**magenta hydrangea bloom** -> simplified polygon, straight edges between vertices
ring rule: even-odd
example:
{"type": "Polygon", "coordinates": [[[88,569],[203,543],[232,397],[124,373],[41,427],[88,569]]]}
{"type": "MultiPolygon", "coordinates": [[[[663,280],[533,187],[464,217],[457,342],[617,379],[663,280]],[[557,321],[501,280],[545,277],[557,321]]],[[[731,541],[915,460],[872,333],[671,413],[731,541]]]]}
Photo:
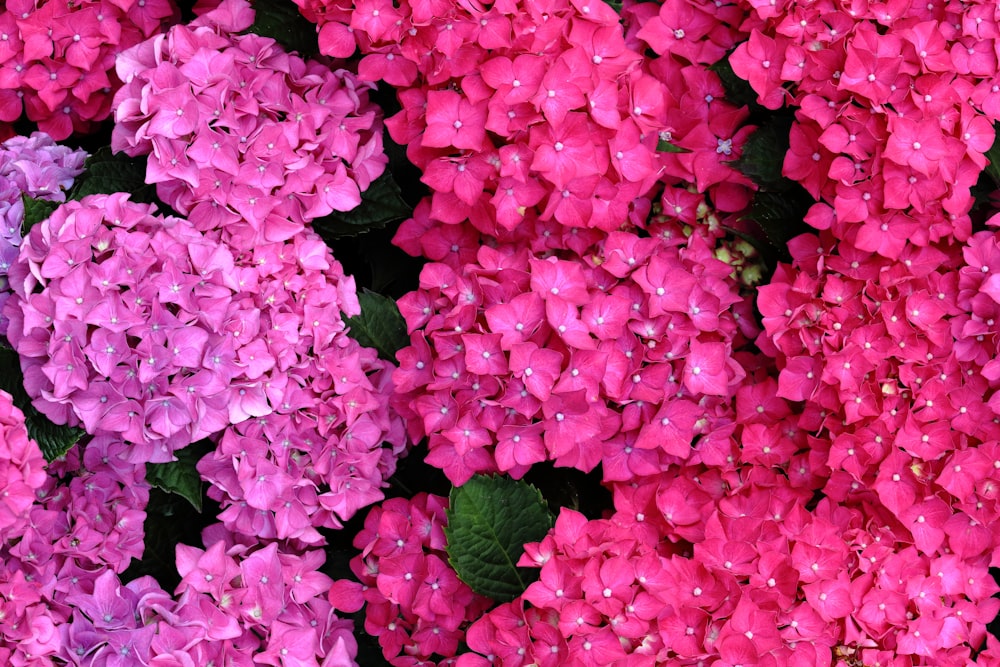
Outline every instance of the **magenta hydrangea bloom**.
{"type": "Polygon", "coordinates": [[[676,216],[659,215],[649,224],[650,238],[630,233],[555,229],[563,234],[540,235],[530,249],[519,244],[483,247],[468,264],[430,263],[421,272],[421,287],[398,302],[411,334],[411,346],[398,352],[399,366],[394,375],[398,403],[414,439],[428,437],[429,463],[443,469],[454,484],[462,484],[475,473],[501,471],[520,478],[537,461],[589,471],[602,462],[606,482],[657,473],[663,466],[689,459],[692,439],[726,422],[726,409],[747,372],[738,354],[755,332],[747,294],[742,292],[731,243],[725,242],[718,218],[702,205],[700,223],[688,227],[676,216]]]}
{"type": "MultiPolygon", "coordinates": [[[[750,83],[762,105],[773,110],[787,104],[797,108],[783,167],[785,175],[801,183],[821,204],[807,222],[866,251],[898,260],[904,241],[925,247],[941,240],[967,241],[972,231],[968,213],[975,202],[971,190],[987,162],[986,154],[995,139],[994,123],[1000,118],[1000,92],[995,53],[1000,35],[995,7],[981,1],[943,10],[917,3],[881,4],[852,3],[823,9],[813,3],[794,0],[777,4],[744,0],[732,7],[742,18],[743,39],[728,59],[736,74],[750,83]]],[[[667,2],[642,31],[668,39],[672,26],[682,16],[677,3],[667,2]]]]}
{"type": "Polygon", "coordinates": [[[158,196],[204,231],[223,228],[226,241],[239,250],[249,250],[259,243],[288,240],[312,220],[337,211],[349,211],[361,203],[360,195],[384,170],[387,160],[382,148],[382,121],[380,109],[367,98],[372,84],[360,82],[353,73],[286,53],[274,40],[253,34],[232,34],[232,22],[247,23],[238,9],[254,14],[244,3],[230,2],[189,25],[173,27],[163,39],[150,40],[122,54],[117,63],[118,75],[127,82],[117,95],[112,149],[134,155],[149,155],[146,182],[157,184],[158,196]]]}
{"type": "Polygon", "coordinates": [[[377,639],[389,664],[404,667],[415,664],[451,665],[469,624],[492,606],[493,601],[475,593],[459,578],[448,562],[444,531],[448,498],[418,492],[412,499],[394,498],[371,510],[366,518],[364,527],[354,539],[354,546],[362,552],[351,560],[351,569],[361,583],[344,580],[335,582],[329,592],[329,600],[338,611],[354,612],[364,607],[365,617],[364,630],[377,639]]]}
{"type": "Polygon", "coordinates": [[[417,237],[421,228],[448,235],[451,227],[465,227],[489,241],[542,224],[609,231],[643,223],[659,183],[694,183],[701,192],[709,192],[718,210],[740,211],[748,202],[752,183],[728,163],[738,158],[749,132],[748,111],[725,100],[721,80],[707,68],[738,42],[737,22],[722,9],[689,7],[682,21],[688,36],[682,42],[640,32],[648,13],[626,3],[620,16],[604,2],[575,1],[479,3],[363,0],[348,3],[325,0],[295,0],[304,16],[317,23],[320,52],[335,57],[349,57],[360,49],[359,78],[394,85],[403,109],[385,122],[394,140],[407,146],[408,158],[423,171],[422,181],[432,190],[424,220],[404,222],[401,233],[417,237]],[[659,149],[661,140],[675,147],[676,153],[659,149]],[[658,59],[646,55],[651,47],[664,55],[658,59]]]}
{"type": "Polygon", "coordinates": [[[182,578],[176,592],[178,597],[169,614],[161,614],[157,636],[151,645],[152,664],[174,666],[226,664],[242,667],[261,665],[284,667],[291,665],[322,665],[330,667],[356,667],[357,645],[351,632],[353,623],[337,617],[325,594],[333,582],[319,571],[326,557],[321,550],[296,549],[273,543],[262,546],[254,537],[232,534],[216,523],[203,531],[205,549],[182,545],[177,546],[176,563],[182,578]]]}
{"type": "Polygon", "coordinates": [[[23,136],[12,137],[0,145],[0,335],[6,335],[7,319],[2,315],[3,305],[9,297],[7,273],[11,264],[15,261],[22,237],[22,227],[24,212],[21,196],[26,195],[38,199],[61,202],[65,200],[65,192],[81,172],[87,156],[85,152],[56,144],[48,135],[37,131],[29,137],[23,136]]]}
{"type": "Polygon", "coordinates": [[[346,346],[328,351],[320,362],[327,370],[310,386],[296,392],[305,404],[290,414],[278,411],[266,417],[251,419],[226,429],[218,439],[216,448],[197,465],[202,477],[212,485],[207,492],[223,507],[218,519],[233,533],[265,540],[292,540],[295,544],[318,545],[326,543],[317,528],[339,528],[360,509],[384,498],[383,490],[406,446],[404,423],[388,405],[392,389],[389,366],[375,357],[374,351],[345,338],[346,346]]]}
{"type": "Polygon", "coordinates": [[[952,554],[928,558],[915,548],[907,531],[877,511],[860,495],[844,503],[823,499],[812,510],[806,509],[815,489],[796,483],[793,464],[773,468],[737,462],[728,472],[716,466],[693,466],[616,489],[616,513],[607,519],[592,520],[564,507],[550,533],[541,542],[527,545],[518,565],[540,568],[540,577],[512,602],[494,608],[467,629],[466,642],[473,652],[458,657],[457,667],[518,667],[525,664],[590,666],[679,663],[786,665],[807,658],[806,664],[834,664],[838,657],[855,656],[866,664],[933,665],[945,654],[953,665],[966,665],[985,637],[985,625],[1000,608],[1000,600],[991,597],[998,589],[984,560],[964,561],[952,554]]]}
{"type": "MultiPolygon", "coordinates": [[[[132,459],[145,462],[170,461],[174,450],[252,418],[309,407],[324,413],[315,403],[339,389],[350,396],[350,381],[339,381],[342,374],[363,385],[367,381],[361,365],[349,368],[345,359],[360,346],[346,337],[343,316],[360,312],[353,283],[317,236],[299,233],[290,242],[261,244],[251,251],[235,253],[219,240],[219,233],[203,234],[185,219],[156,216],[152,206],[131,202],[125,194],[91,196],[62,206],[29,233],[10,275],[17,297],[8,301],[9,339],[20,354],[26,387],[37,408],[57,423],[80,424],[91,434],[116,434],[132,444],[132,459]]],[[[368,357],[370,371],[382,367],[368,357]]],[[[331,417],[332,429],[344,423],[331,417]]],[[[371,394],[365,401],[379,403],[371,394]]]]}
{"type": "Polygon", "coordinates": [[[179,19],[179,12],[173,0],[83,0],[75,2],[39,2],[32,0],[9,0],[0,12],[0,138],[9,136],[9,126],[26,112],[28,119],[57,140],[65,139],[75,132],[89,132],[111,113],[113,95],[121,83],[114,71],[116,54],[162,31],[166,25],[179,19]]]}

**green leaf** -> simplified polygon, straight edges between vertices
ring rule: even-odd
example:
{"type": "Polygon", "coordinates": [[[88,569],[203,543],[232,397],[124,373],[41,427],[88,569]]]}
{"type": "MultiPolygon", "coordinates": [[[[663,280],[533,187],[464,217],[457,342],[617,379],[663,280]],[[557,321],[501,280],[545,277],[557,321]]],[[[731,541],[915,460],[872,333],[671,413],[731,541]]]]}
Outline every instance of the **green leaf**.
{"type": "Polygon", "coordinates": [[[13,350],[0,348],[0,388],[8,392],[13,397],[14,403],[25,414],[25,425],[30,437],[37,442],[47,462],[51,462],[64,454],[87,434],[81,429],[64,425],[55,424],[33,406],[23,386],[23,379],[17,354],[13,350]]]}
{"type": "Polygon", "coordinates": [[[804,221],[804,217],[809,208],[815,203],[811,196],[802,187],[795,184],[795,187],[786,192],[759,191],[755,194],[748,217],[758,225],[764,233],[768,241],[776,251],[777,257],[780,261],[790,262],[791,258],[786,247],[789,240],[810,230],[804,221]]]}
{"type": "Polygon", "coordinates": [[[403,198],[399,187],[389,172],[385,171],[379,178],[372,182],[369,188],[361,195],[361,205],[347,212],[336,212],[312,222],[313,229],[329,244],[335,239],[347,236],[353,236],[384,227],[388,224],[411,217],[412,209],[403,198]]]}
{"type": "Polygon", "coordinates": [[[1000,122],[994,123],[995,138],[994,142],[989,150],[985,154],[988,161],[985,171],[997,186],[1000,187],[1000,122]]]}
{"type": "Polygon", "coordinates": [[[510,601],[522,593],[538,575],[537,569],[516,567],[525,544],[541,540],[554,524],[540,491],[522,480],[516,481],[506,477],[476,475],[465,484],[451,490],[446,530],[448,559],[459,577],[476,592],[500,602],[510,601]]]}
{"type": "Polygon", "coordinates": [[[155,464],[148,464],[146,468],[146,479],[151,485],[164,491],[181,497],[187,500],[197,511],[201,512],[203,491],[201,478],[196,468],[197,463],[206,453],[212,449],[212,443],[206,440],[202,440],[174,453],[177,461],[155,464]]]}
{"type": "Polygon", "coordinates": [[[26,194],[22,194],[22,200],[24,207],[24,218],[22,224],[22,235],[26,234],[34,225],[48,218],[51,214],[60,204],[56,202],[32,198],[26,194]]]}
{"type": "Polygon", "coordinates": [[[361,315],[345,319],[349,327],[348,335],[363,346],[375,348],[383,359],[396,363],[395,352],[409,344],[405,321],[393,300],[365,288],[358,296],[361,308],[361,315]]]}
{"type": "Polygon", "coordinates": [[[790,116],[775,115],[752,133],[742,147],[741,157],[733,163],[736,168],[762,188],[774,191],[788,191],[795,183],[782,175],[783,162],[789,149],[789,136],[792,120],[790,116]]]}
{"type": "Polygon", "coordinates": [[[64,425],[56,425],[30,405],[25,411],[25,423],[29,436],[37,442],[46,461],[51,462],[63,455],[81,440],[87,433],[82,429],[64,425]]]}
{"type": "Polygon", "coordinates": [[[766,110],[757,102],[757,95],[749,83],[738,76],[733,69],[729,61],[732,51],[709,68],[718,75],[725,91],[725,99],[738,106],[748,106],[752,114],[766,110]]]}
{"type": "Polygon", "coordinates": [[[70,192],[69,200],[79,200],[86,196],[94,194],[110,194],[120,192],[131,193],[131,201],[145,203],[159,203],[154,186],[145,182],[146,158],[133,158],[123,154],[113,154],[109,146],[98,150],[87,159],[84,172],[77,180],[70,192]]]}
{"type": "Polygon", "coordinates": [[[692,152],[691,150],[678,146],[665,139],[660,138],[658,142],[656,149],[658,152],[677,153],[688,153],[692,152]]]}
{"type": "Polygon", "coordinates": [[[312,57],[319,53],[317,26],[306,19],[300,12],[298,7],[290,0],[252,0],[251,4],[255,12],[255,21],[246,32],[272,38],[288,51],[296,51],[305,58],[312,57]]]}

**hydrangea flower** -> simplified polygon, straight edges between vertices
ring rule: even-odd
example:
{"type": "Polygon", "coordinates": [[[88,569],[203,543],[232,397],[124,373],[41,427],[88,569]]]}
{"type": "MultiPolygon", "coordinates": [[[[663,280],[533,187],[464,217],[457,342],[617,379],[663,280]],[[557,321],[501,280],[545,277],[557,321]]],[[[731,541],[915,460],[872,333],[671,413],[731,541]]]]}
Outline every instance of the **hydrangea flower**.
{"type": "Polygon", "coordinates": [[[11,395],[0,389],[0,441],[2,448],[0,455],[0,477],[3,481],[3,487],[0,491],[4,501],[0,508],[0,543],[5,543],[22,535],[28,528],[28,512],[35,499],[35,493],[44,486],[46,479],[44,468],[45,463],[37,443],[29,437],[24,422],[24,415],[14,404],[11,395]]]}
{"type": "MultiPolygon", "coordinates": [[[[69,657],[64,651],[81,646],[93,648],[105,640],[90,632],[81,632],[74,608],[93,615],[96,603],[112,617],[103,622],[104,612],[96,622],[134,624],[133,615],[120,613],[121,598],[94,597],[95,589],[117,581],[116,573],[124,572],[134,558],[141,558],[144,546],[144,521],[150,486],[144,481],[144,467],[124,460],[129,447],[119,439],[101,436],[91,440],[84,451],[77,446],[51,463],[46,473],[41,470],[41,453],[37,453],[38,483],[22,530],[7,534],[0,546],[0,587],[5,601],[0,619],[0,656],[7,656],[10,665],[50,664],[55,656],[69,657]]],[[[109,641],[128,642],[127,632],[109,641]]]]}
{"type": "Polygon", "coordinates": [[[951,664],[970,664],[972,651],[982,644],[986,623],[1000,608],[1000,600],[991,597],[998,589],[983,558],[965,561],[954,555],[925,557],[895,520],[875,511],[868,497],[858,494],[845,501],[826,499],[807,509],[816,487],[800,482],[793,459],[771,467],[734,456],[731,465],[687,465],[659,476],[616,485],[614,515],[593,521],[564,507],[551,531],[541,542],[527,545],[518,565],[539,568],[539,578],[512,602],[493,608],[468,628],[465,639],[472,652],[458,656],[457,667],[544,665],[622,665],[704,661],[719,665],[788,664],[803,658],[810,664],[830,664],[848,655],[872,665],[890,655],[901,665],[941,664],[935,659],[947,653],[951,664]]]}
{"type": "Polygon", "coordinates": [[[82,170],[87,153],[56,144],[49,136],[39,131],[29,136],[14,136],[0,144],[0,335],[6,334],[7,320],[2,314],[3,305],[9,297],[9,287],[6,276],[11,264],[15,261],[22,237],[22,226],[24,215],[22,195],[49,201],[65,202],[65,193],[82,170]]]}
{"type": "Polygon", "coordinates": [[[922,4],[851,3],[822,10],[816,4],[794,0],[774,5],[749,0],[737,3],[746,37],[728,58],[736,74],[750,83],[763,107],[774,110],[786,104],[796,108],[788,152],[783,163],[783,174],[800,182],[820,202],[806,220],[818,230],[825,230],[863,250],[896,259],[907,242],[922,246],[952,239],[965,242],[972,230],[968,214],[975,201],[970,191],[986,164],[1000,112],[996,66],[997,19],[993,7],[979,2],[939,9],[922,4]]]}
{"type": "Polygon", "coordinates": [[[427,229],[448,236],[451,227],[466,227],[488,241],[546,225],[611,230],[644,223],[658,181],[692,183],[710,192],[716,207],[727,212],[741,210],[749,200],[750,182],[726,163],[738,158],[748,132],[746,111],[726,101],[718,77],[707,68],[735,44],[738,33],[708,11],[691,10],[701,17],[701,30],[690,29],[690,49],[662,50],[660,35],[647,36],[637,30],[647,17],[627,5],[621,16],[602,2],[502,3],[489,7],[465,3],[400,2],[398,6],[374,0],[346,4],[320,0],[296,0],[304,16],[317,23],[321,52],[336,57],[349,57],[360,47],[359,78],[384,81],[397,88],[402,110],[385,123],[396,142],[407,145],[408,158],[423,171],[422,181],[432,189],[426,220],[404,222],[400,233],[416,238],[427,229]],[[703,91],[700,97],[680,94],[687,80],[703,91]],[[680,148],[681,154],[657,150],[661,140],[680,148]],[[644,56],[650,46],[664,54],[661,59],[644,56]]]}
{"type": "Polygon", "coordinates": [[[153,665],[228,664],[249,667],[256,665],[323,665],[331,667],[355,667],[357,651],[350,621],[338,618],[324,593],[330,588],[331,580],[319,571],[325,560],[322,550],[289,549],[274,542],[263,546],[255,538],[232,534],[217,524],[203,530],[205,549],[178,544],[176,560],[182,579],[177,589],[176,605],[158,622],[158,636],[153,640],[150,653],[153,665]]]}
{"type": "Polygon", "coordinates": [[[226,429],[217,440],[217,447],[197,465],[202,477],[212,484],[207,493],[223,507],[218,519],[233,533],[265,540],[289,540],[296,544],[318,545],[326,543],[318,528],[341,528],[358,510],[384,498],[383,490],[407,444],[403,422],[388,406],[392,386],[387,366],[375,358],[374,351],[352,344],[328,352],[325,360],[334,376],[333,386],[308,388],[298,393],[306,404],[290,414],[279,411],[266,417],[251,419],[226,429]]]}
{"type": "Polygon", "coordinates": [[[393,498],[372,509],[366,517],[364,527],[354,539],[354,546],[362,552],[351,560],[351,569],[361,583],[339,580],[330,589],[329,598],[335,609],[350,612],[364,608],[366,632],[377,638],[386,659],[393,665],[404,667],[418,660],[423,664],[451,665],[470,622],[478,618],[493,604],[492,600],[476,594],[458,576],[448,563],[443,529],[446,524],[447,498],[419,492],[413,499],[393,498]]]}
{"type": "Polygon", "coordinates": [[[59,207],[50,218],[33,228],[10,275],[17,297],[8,302],[9,338],[21,356],[25,386],[39,410],[58,423],[80,424],[91,434],[116,434],[132,444],[132,460],[146,462],[171,461],[173,451],[245,420],[311,406],[336,430],[380,400],[365,393],[364,408],[316,408],[316,401],[341,391],[349,397],[355,383],[361,393],[383,382],[376,376],[370,382],[361,368],[377,371],[384,367],[345,336],[342,316],[360,312],[352,278],[346,277],[324,243],[313,234],[298,234],[291,241],[262,244],[250,251],[233,253],[217,233],[204,234],[183,218],[156,216],[152,206],[134,203],[121,193],[113,195],[94,195],[59,207]]]}
{"type": "Polygon", "coordinates": [[[30,0],[9,0],[0,12],[0,139],[11,135],[10,125],[24,114],[43,131],[57,140],[67,139],[73,132],[89,132],[110,115],[113,96],[121,83],[114,71],[116,54],[151,37],[179,18],[179,11],[172,0],[81,0],[77,2],[37,2],[30,0]]]}
{"type": "Polygon", "coordinates": [[[443,469],[454,484],[462,484],[474,473],[501,471],[520,478],[535,462],[548,461],[589,472],[600,462],[606,482],[657,473],[662,466],[687,460],[695,435],[712,432],[747,372],[738,354],[755,328],[733,266],[714,257],[716,243],[723,258],[735,259],[722,240],[724,232],[706,206],[702,212],[704,223],[688,226],[675,216],[659,215],[649,225],[651,236],[642,237],[630,232],[565,231],[562,237],[539,237],[533,249],[514,244],[480,248],[475,260],[456,268],[443,262],[424,265],[420,288],[398,302],[411,334],[411,346],[398,352],[400,366],[394,375],[399,409],[407,418],[413,440],[428,436],[429,463],[443,469]]]}
{"type": "Polygon", "coordinates": [[[149,155],[146,182],[156,184],[159,197],[190,220],[199,230],[224,229],[224,239],[238,250],[252,250],[258,243],[288,240],[308,222],[334,211],[349,211],[361,203],[360,195],[384,170],[387,160],[382,149],[382,122],[380,109],[367,98],[373,85],[359,81],[353,73],[286,53],[274,40],[253,34],[234,34],[252,24],[253,12],[246,3],[231,2],[187,25],[173,27],[162,39],[150,40],[124,52],[117,60],[117,73],[127,83],[116,95],[112,149],[134,156],[149,155]]]}

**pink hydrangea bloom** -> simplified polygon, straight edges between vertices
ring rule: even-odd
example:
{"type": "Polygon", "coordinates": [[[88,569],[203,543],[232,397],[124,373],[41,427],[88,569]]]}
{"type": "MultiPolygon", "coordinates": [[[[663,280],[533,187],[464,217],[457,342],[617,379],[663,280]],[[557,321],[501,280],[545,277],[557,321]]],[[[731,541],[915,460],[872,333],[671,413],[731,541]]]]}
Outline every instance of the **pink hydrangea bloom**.
{"type": "Polygon", "coordinates": [[[751,183],[726,163],[737,158],[748,132],[746,111],[726,101],[717,75],[707,69],[733,45],[738,33],[707,11],[691,10],[701,20],[697,31],[689,23],[688,49],[663,49],[661,36],[638,30],[648,17],[628,6],[620,16],[603,2],[505,3],[487,7],[474,4],[402,2],[398,6],[375,0],[345,4],[319,0],[296,0],[305,17],[317,22],[321,52],[343,58],[360,49],[359,76],[365,80],[383,80],[396,87],[403,110],[385,122],[395,141],[407,145],[407,155],[424,173],[422,180],[431,188],[430,209],[402,226],[401,234],[418,238],[426,230],[448,236],[457,225],[488,240],[512,236],[542,225],[611,230],[644,223],[658,181],[693,183],[702,191],[709,190],[717,208],[731,213],[746,206],[751,183]],[[657,150],[662,139],[691,153],[669,153],[657,150]],[[686,79],[701,93],[682,96],[686,79]],[[665,55],[654,59],[644,55],[650,46],[665,55]]]}
{"type": "MultiPolygon", "coordinates": [[[[970,190],[986,163],[985,154],[994,142],[994,124],[1000,117],[995,50],[998,33],[996,13],[979,3],[941,13],[921,4],[851,3],[826,10],[814,4],[795,0],[776,4],[747,0],[736,4],[744,15],[742,41],[728,58],[736,74],[750,83],[762,105],[773,110],[787,104],[796,107],[796,120],[790,136],[792,149],[784,159],[784,175],[801,182],[812,195],[833,210],[806,219],[818,229],[824,229],[866,251],[896,259],[907,242],[922,246],[946,239],[967,240],[972,230],[968,214],[974,203],[970,190]]],[[[662,17],[670,3],[663,4],[662,17]]]]}
{"type": "Polygon", "coordinates": [[[355,667],[357,645],[351,632],[352,622],[337,617],[325,594],[332,582],[320,569],[326,559],[322,551],[290,548],[274,543],[263,546],[255,538],[231,533],[218,524],[204,530],[205,549],[178,544],[176,562],[182,578],[174,605],[167,614],[160,613],[157,637],[151,642],[152,665],[226,664],[241,665],[328,665],[332,667],[355,667]]]}
{"type": "Polygon", "coordinates": [[[964,561],[954,554],[927,558],[912,545],[910,535],[874,510],[870,497],[859,493],[844,501],[821,500],[813,509],[805,509],[816,487],[799,483],[792,471],[800,464],[786,457],[776,470],[739,457],[735,446],[730,469],[694,465],[635,483],[615,485],[615,515],[595,521],[564,507],[551,533],[538,543],[526,545],[519,565],[539,568],[539,579],[514,601],[491,610],[466,630],[466,641],[473,652],[459,657],[458,667],[580,664],[597,666],[709,661],[715,664],[789,664],[806,654],[812,664],[827,664],[850,654],[874,663],[884,654],[893,655],[908,665],[931,664],[945,650],[963,665],[983,641],[986,623],[1000,608],[1000,602],[989,597],[998,590],[984,561],[964,561]],[[930,633],[928,627],[948,627],[948,633],[930,633]]]}
{"type": "Polygon", "coordinates": [[[394,375],[398,402],[414,439],[428,436],[429,463],[442,468],[455,485],[478,472],[502,471],[520,478],[534,463],[546,461],[587,471],[602,463],[605,481],[655,474],[664,466],[691,457],[691,440],[721,424],[714,415],[732,399],[746,372],[737,355],[755,330],[733,266],[714,257],[713,248],[718,243],[721,257],[734,261],[719,227],[709,228],[709,220],[719,220],[705,208],[704,223],[687,228],[674,216],[659,215],[645,238],[626,232],[563,232],[563,251],[546,250],[541,243],[560,244],[559,237],[539,238],[532,250],[514,244],[479,250],[476,260],[455,268],[443,263],[428,263],[421,273],[421,289],[400,299],[400,308],[410,330],[412,346],[399,351],[400,366],[394,375]]]}
{"type": "Polygon", "coordinates": [[[70,3],[11,0],[0,11],[0,135],[6,139],[11,124],[24,114],[42,130],[57,140],[65,139],[75,132],[90,132],[111,113],[112,97],[121,84],[114,71],[116,54],[151,37],[179,18],[179,12],[173,0],[114,1],[110,0],[86,0],[70,3]]]}
{"type": "MultiPolygon", "coordinates": [[[[21,356],[26,388],[39,409],[58,423],[80,424],[91,433],[116,434],[132,444],[133,461],[169,462],[173,451],[236,424],[276,412],[289,414],[303,407],[318,411],[312,419],[331,418],[320,428],[341,429],[381,403],[371,388],[385,385],[381,373],[368,380],[362,368],[378,372],[384,366],[345,335],[343,316],[360,312],[352,278],[346,277],[324,243],[313,234],[298,234],[291,241],[262,244],[249,251],[234,252],[219,239],[219,232],[201,233],[187,219],[156,217],[151,206],[132,203],[125,194],[91,196],[62,206],[47,220],[33,228],[10,275],[16,294],[6,311],[12,322],[8,337],[21,356]],[[316,407],[317,399],[350,396],[355,385],[364,406],[316,407]]],[[[379,418],[376,428],[399,432],[379,418]]]]}
{"type": "MultiPolygon", "coordinates": [[[[6,602],[0,624],[0,655],[6,651],[12,664],[52,664],[50,660],[72,646],[95,646],[107,639],[81,629],[75,607],[92,614],[95,605],[106,605],[111,618],[102,627],[110,629],[109,623],[135,624],[131,614],[119,614],[121,596],[103,599],[94,595],[96,588],[117,589],[117,576],[143,553],[145,509],[149,495],[149,485],[144,482],[144,467],[124,460],[129,447],[116,438],[96,437],[81,451],[77,446],[48,465],[48,474],[41,472],[23,531],[7,535],[0,548],[0,589],[6,602]]],[[[129,641],[125,633],[118,633],[117,641],[129,641]]]]}
{"type": "Polygon", "coordinates": [[[297,544],[319,545],[326,543],[318,528],[339,528],[360,509],[384,498],[383,491],[406,444],[403,422],[388,406],[392,387],[387,365],[375,358],[374,351],[348,340],[349,345],[326,352],[327,373],[335,373],[332,386],[322,386],[331,380],[330,374],[317,374],[313,386],[296,391],[303,404],[292,413],[278,411],[266,417],[251,419],[226,429],[218,439],[217,447],[198,464],[199,473],[212,485],[207,493],[221,503],[220,519],[231,532],[264,540],[290,540],[297,544]]]}
{"type": "Polygon", "coordinates": [[[87,153],[56,144],[50,136],[37,132],[28,137],[24,136],[13,137],[0,144],[0,335],[6,334],[7,320],[2,314],[3,305],[9,297],[7,273],[11,264],[15,261],[22,237],[22,226],[24,214],[22,195],[27,195],[33,198],[60,202],[65,200],[65,191],[72,185],[74,178],[82,172],[87,153]]]}
{"type": "Polygon", "coordinates": [[[253,13],[244,3],[234,2],[206,14],[192,24],[172,28],[163,39],[150,40],[126,51],[117,61],[117,73],[127,83],[116,96],[112,149],[134,156],[149,155],[146,182],[157,184],[158,195],[202,230],[223,229],[226,241],[239,250],[250,250],[260,243],[287,241],[308,222],[334,212],[352,210],[361,202],[360,194],[383,172],[387,159],[382,150],[382,121],[379,108],[367,99],[371,84],[361,82],[351,72],[284,52],[274,40],[253,34],[232,34],[230,22],[243,23],[238,9],[253,13]]]}

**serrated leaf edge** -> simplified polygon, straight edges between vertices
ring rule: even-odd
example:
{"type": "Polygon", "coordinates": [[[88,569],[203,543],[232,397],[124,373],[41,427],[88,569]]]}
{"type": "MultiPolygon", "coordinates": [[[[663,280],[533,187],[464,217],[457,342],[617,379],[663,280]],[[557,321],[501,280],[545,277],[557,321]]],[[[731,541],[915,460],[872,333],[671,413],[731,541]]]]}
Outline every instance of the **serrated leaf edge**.
{"type": "MultiPolygon", "coordinates": [[[[453,487],[449,497],[449,505],[445,512],[448,522],[443,528],[446,539],[446,549],[449,564],[461,581],[467,585],[475,592],[482,594],[463,578],[449,547],[453,544],[452,540],[453,530],[452,526],[455,513],[454,495],[457,491],[461,491],[468,483],[461,486],[453,487]]],[[[554,526],[554,519],[540,490],[534,485],[523,480],[518,480],[495,474],[490,475],[476,475],[472,479],[480,478],[494,481],[505,480],[528,489],[533,492],[539,507],[544,509],[546,520],[546,533],[554,526]]],[[[495,531],[490,525],[490,531],[496,543],[501,546],[504,556],[517,578],[517,583],[523,592],[527,587],[521,575],[521,568],[511,558],[495,531]]],[[[524,544],[520,547],[523,552],[524,544]]]]}

